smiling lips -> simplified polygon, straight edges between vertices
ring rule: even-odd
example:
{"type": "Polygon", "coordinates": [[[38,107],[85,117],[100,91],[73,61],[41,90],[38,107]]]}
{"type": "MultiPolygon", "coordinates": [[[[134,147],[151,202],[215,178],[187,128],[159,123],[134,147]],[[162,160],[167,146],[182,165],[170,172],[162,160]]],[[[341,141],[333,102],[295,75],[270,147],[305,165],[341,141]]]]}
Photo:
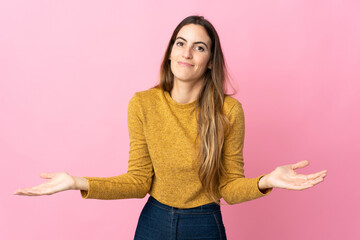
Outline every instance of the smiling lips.
{"type": "Polygon", "coordinates": [[[184,62],[181,62],[179,61],[178,63],[183,66],[190,67],[194,65],[184,62]]]}

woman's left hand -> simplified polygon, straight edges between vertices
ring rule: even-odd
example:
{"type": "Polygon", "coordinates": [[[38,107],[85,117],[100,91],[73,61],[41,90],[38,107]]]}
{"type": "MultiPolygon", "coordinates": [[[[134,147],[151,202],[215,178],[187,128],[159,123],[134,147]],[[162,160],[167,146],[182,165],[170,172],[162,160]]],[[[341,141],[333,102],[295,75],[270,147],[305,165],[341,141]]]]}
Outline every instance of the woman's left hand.
{"type": "Polygon", "coordinates": [[[327,174],[327,170],[325,170],[315,173],[307,175],[297,174],[294,170],[305,167],[305,166],[309,165],[309,161],[305,160],[297,163],[277,167],[275,170],[261,178],[259,182],[259,189],[263,190],[267,188],[281,188],[293,190],[303,190],[312,187],[317,184],[323,181],[327,174]]]}

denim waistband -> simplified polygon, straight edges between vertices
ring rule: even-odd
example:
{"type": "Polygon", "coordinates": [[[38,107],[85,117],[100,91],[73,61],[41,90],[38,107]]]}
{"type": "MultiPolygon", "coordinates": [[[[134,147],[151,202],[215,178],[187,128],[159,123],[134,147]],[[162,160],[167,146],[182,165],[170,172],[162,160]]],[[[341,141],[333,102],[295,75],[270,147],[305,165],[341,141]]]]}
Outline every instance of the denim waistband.
{"type": "Polygon", "coordinates": [[[179,213],[211,213],[215,212],[220,211],[220,206],[215,203],[210,203],[196,207],[192,208],[178,208],[167,205],[160,202],[150,195],[148,199],[148,202],[158,207],[168,211],[175,211],[179,213]]]}

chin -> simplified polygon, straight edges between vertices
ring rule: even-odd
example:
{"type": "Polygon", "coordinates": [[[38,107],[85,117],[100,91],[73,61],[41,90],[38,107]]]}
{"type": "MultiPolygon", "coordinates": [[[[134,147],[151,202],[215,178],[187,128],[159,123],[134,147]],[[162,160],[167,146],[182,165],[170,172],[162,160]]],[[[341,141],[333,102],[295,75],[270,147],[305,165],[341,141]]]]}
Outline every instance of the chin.
{"type": "Polygon", "coordinates": [[[174,76],[174,80],[177,80],[183,82],[196,82],[201,79],[188,77],[174,76]]]}

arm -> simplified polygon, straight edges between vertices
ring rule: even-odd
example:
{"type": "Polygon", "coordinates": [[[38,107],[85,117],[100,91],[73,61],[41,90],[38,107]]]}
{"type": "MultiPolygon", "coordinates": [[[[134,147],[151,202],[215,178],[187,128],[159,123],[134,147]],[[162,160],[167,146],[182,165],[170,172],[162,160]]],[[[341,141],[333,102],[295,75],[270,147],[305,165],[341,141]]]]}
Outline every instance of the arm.
{"type": "Polygon", "coordinates": [[[40,177],[50,180],[37,186],[28,188],[17,189],[13,194],[20,195],[31,196],[50,195],[59,192],[69,190],[81,190],[81,194],[83,198],[111,199],[130,198],[141,198],[145,196],[151,187],[153,172],[152,163],[148,151],[142,123],[143,118],[140,104],[136,93],[129,102],[128,113],[128,121],[130,141],[129,162],[128,172],[119,176],[106,178],[92,177],[75,177],[65,172],[53,173],[41,173],[40,177]]]}
{"type": "Polygon", "coordinates": [[[245,125],[244,122],[244,114],[240,103],[238,103],[230,110],[229,119],[232,128],[227,132],[224,144],[223,155],[224,164],[227,175],[220,178],[219,190],[221,195],[228,204],[234,204],[255,199],[269,194],[273,188],[280,188],[292,190],[303,190],[314,186],[323,181],[327,174],[327,170],[320,171],[309,175],[297,174],[294,170],[305,167],[310,163],[306,160],[296,163],[277,167],[271,173],[262,175],[256,178],[245,178],[244,174],[243,149],[245,125]]]}
{"type": "Polygon", "coordinates": [[[81,190],[81,194],[83,198],[107,199],[144,198],[151,188],[153,174],[154,174],[152,163],[148,150],[144,132],[143,123],[144,116],[141,107],[139,96],[135,94],[130,101],[128,107],[128,125],[130,141],[130,147],[127,173],[118,176],[102,178],[98,177],[84,177],[88,182],[89,186],[89,190],[81,190]]]}
{"type": "Polygon", "coordinates": [[[245,178],[244,170],[243,150],[245,131],[244,113],[240,102],[236,102],[228,114],[228,118],[230,122],[230,128],[226,131],[223,149],[223,159],[225,174],[220,177],[219,182],[219,192],[222,198],[229,204],[235,204],[259,198],[268,194],[272,191],[272,188],[267,188],[260,191],[259,187],[264,187],[263,185],[259,186],[259,181],[266,175],[262,175],[256,178],[245,178]]]}

